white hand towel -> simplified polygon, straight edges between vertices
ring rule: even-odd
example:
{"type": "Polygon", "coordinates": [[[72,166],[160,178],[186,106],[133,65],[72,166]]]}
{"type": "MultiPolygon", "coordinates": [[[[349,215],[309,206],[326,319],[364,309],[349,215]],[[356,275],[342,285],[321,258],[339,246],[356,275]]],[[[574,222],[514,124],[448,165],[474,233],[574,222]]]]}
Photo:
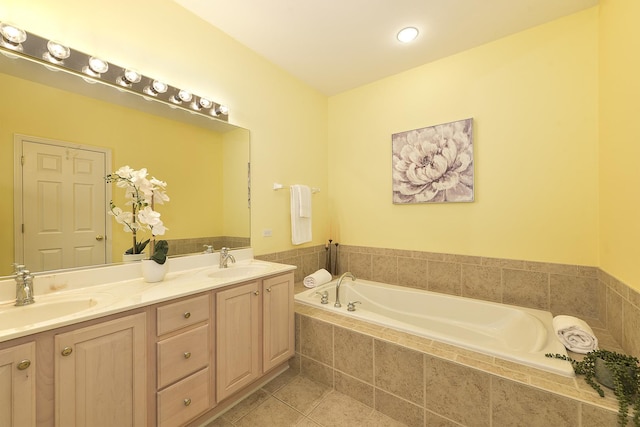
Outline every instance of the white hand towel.
{"type": "Polygon", "coordinates": [[[312,237],[311,216],[307,217],[303,217],[300,215],[301,209],[300,191],[298,189],[299,185],[292,185],[290,189],[291,197],[291,216],[292,238],[292,244],[297,245],[311,241],[312,237]]]}
{"type": "Polygon", "coordinates": [[[296,185],[295,187],[299,194],[300,206],[299,212],[299,216],[303,218],[311,218],[311,191],[310,187],[303,185],[296,185]]]}
{"type": "Polygon", "coordinates": [[[587,323],[582,320],[575,317],[563,315],[560,315],[553,318],[553,327],[563,345],[569,350],[581,354],[585,354],[598,348],[598,342],[597,338],[587,323]]]}
{"type": "Polygon", "coordinates": [[[321,269],[308,276],[303,279],[303,283],[305,287],[309,288],[313,288],[329,282],[332,280],[332,275],[325,269],[321,269]]]}

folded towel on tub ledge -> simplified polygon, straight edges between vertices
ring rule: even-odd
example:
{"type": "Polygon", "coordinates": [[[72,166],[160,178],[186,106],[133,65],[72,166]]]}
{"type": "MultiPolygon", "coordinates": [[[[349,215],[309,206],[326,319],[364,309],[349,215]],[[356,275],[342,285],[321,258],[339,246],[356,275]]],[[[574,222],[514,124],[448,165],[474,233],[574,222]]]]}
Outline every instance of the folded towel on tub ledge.
{"type": "Polygon", "coordinates": [[[553,326],[559,339],[568,350],[581,354],[585,354],[598,348],[598,342],[597,338],[587,323],[582,320],[572,316],[560,315],[553,318],[553,326]]]}
{"type": "Polygon", "coordinates": [[[306,277],[303,280],[304,287],[311,288],[330,282],[332,279],[332,275],[325,269],[321,269],[306,277]]]}

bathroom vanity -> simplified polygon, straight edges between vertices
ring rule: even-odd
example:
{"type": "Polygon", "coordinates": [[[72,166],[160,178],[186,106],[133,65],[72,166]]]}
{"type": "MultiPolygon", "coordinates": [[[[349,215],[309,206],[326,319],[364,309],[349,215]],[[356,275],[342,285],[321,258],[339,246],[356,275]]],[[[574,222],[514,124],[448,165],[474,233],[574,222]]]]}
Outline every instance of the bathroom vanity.
{"type": "MultiPolygon", "coordinates": [[[[293,266],[253,260],[249,249],[249,256],[237,253],[238,262],[227,269],[218,269],[214,253],[173,259],[166,281],[156,284],[148,284],[137,278],[83,287],[75,284],[92,278],[36,277],[35,308],[40,303],[44,311],[51,300],[52,314],[63,301],[81,301],[83,296],[96,296],[94,305],[87,309],[22,326],[5,329],[1,322],[5,313],[26,308],[14,307],[7,301],[0,305],[0,426],[180,426],[212,417],[285,369],[294,352],[293,266]]],[[[100,275],[126,276],[137,272],[135,265],[98,268],[100,275]]]]}

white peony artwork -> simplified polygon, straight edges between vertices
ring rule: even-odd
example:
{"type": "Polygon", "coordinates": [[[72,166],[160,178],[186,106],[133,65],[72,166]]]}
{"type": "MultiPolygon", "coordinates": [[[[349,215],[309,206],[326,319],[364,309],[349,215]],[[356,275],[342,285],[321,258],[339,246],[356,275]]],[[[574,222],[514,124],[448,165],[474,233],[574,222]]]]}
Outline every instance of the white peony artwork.
{"type": "Polygon", "coordinates": [[[393,204],[456,202],[473,202],[474,196],[473,136],[472,126],[473,118],[392,134],[392,154],[393,204]]]}

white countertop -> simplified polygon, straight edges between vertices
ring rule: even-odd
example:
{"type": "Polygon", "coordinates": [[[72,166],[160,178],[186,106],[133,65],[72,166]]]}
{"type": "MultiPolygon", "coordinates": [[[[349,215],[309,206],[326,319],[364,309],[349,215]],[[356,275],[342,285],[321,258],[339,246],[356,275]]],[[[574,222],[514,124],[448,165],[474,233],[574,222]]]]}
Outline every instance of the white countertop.
{"type": "Polygon", "coordinates": [[[15,283],[14,279],[0,280],[0,342],[44,331],[186,296],[263,277],[270,276],[294,270],[296,266],[255,260],[251,248],[229,252],[235,256],[236,263],[229,262],[229,268],[221,274],[232,273],[231,277],[215,277],[222,272],[218,267],[219,253],[203,254],[169,259],[169,271],[164,280],[157,283],[146,283],[142,278],[140,263],[134,263],[100,267],[75,271],[68,271],[35,275],[34,282],[34,291],[35,303],[24,307],[15,307],[15,283]],[[56,303],[80,301],[91,307],[74,313],[50,318],[47,314],[47,310],[55,310],[56,303]],[[37,312],[37,316],[33,317],[28,314],[37,312]],[[234,275],[235,270],[243,273],[234,275]],[[27,319],[23,325],[20,319],[27,319]]]}

